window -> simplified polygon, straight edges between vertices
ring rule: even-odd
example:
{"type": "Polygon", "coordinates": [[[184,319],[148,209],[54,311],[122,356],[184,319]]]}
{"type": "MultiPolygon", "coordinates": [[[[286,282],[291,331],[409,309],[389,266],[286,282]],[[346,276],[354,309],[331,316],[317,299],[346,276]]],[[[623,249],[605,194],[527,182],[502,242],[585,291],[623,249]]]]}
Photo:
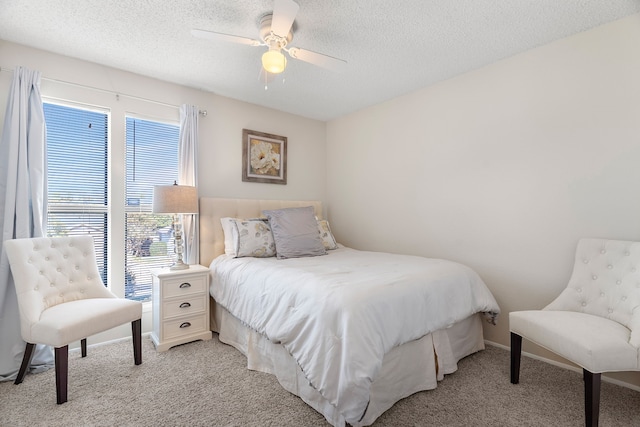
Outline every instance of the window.
{"type": "Polygon", "coordinates": [[[46,124],[47,150],[48,208],[47,216],[48,222],[47,236],[63,236],[89,234],[94,237],[99,271],[106,286],[107,282],[107,259],[108,179],[109,112],[99,111],[48,103],[44,103],[44,111],[46,124]]]}
{"type": "Polygon", "coordinates": [[[94,237],[98,265],[103,282],[128,298],[143,301],[151,298],[151,269],[171,265],[173,252],[173,239],[172,220],[170,216],[151,214],[153,185],[170,185],[178,178],[178,160],[179,126],[175,123],[168,123],[123,116],[125,138],[110,140],[111,111],[81,105],[65,105],[45,101],[44,107],[47,135],[48,224],[47,231],[48,236],[62,236],[88,234],[94,237]],[[121,212],[124,208],[124,223],[111,215],[112,211],[121,212]],[[120,150],[120,155],[119,160],[110,159],[110,152],[120,150]],[[119,176],[111,177],[110,162],[116,162],[112,169],[119,176]],[[125,162],[126,177],[120,173],[125,162]],[[121,258],[108,258],[124,254],[124,264],[121,258]],[[112,198],[111,194],[125,195],[112,198]],[[118,270],[109,272],[110,267],[118,270]]]}
{"type": "Polygon", "coordinates": [[[126,223],[125,238],[126,249],[125,272],[125,296],[130,299],[145,300],[151,298],[151,278],[150,269],[169,266],[172,261],[174,242],[171,216],[151,214],[152,208],[153,185],[172,185],[178,178],[178,159],[179,129],[178,125],[126,117],[126,182],[125,219],[126,223]]]}

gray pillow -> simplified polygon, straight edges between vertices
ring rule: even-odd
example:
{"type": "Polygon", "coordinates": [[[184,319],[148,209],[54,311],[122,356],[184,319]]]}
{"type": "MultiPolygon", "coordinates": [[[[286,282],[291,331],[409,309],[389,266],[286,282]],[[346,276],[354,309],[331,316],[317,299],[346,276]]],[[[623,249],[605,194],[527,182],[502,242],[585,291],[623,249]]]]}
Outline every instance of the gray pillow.
{"type": "Polygon", "coordinates": [[[262,211],[269,221],[276,248],[276,257],[280,259],[324,255],[327,253],[323,244],[319,231],[318,226],[313,206],[308,207],[294,208],[289,208],[274,210],[268,210],[262,211]]]}

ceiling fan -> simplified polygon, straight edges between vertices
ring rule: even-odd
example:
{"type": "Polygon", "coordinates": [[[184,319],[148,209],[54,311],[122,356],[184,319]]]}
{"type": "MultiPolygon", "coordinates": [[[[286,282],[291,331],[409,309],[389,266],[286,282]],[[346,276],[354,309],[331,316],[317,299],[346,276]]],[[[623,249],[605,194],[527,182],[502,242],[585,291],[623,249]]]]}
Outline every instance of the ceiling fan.
{"type": "Polygon", "coordinates": [[[282,51],[286,52],[290,57],[334,71],[341,71],[346,68],[347,62],[343,60],[297,47],[293,47],[289,45],[293,38],[293,26],[296,15],[300,6],[292,0],[275,0],[273,12],[261,17],[259,23],[260,40],[198,29],[190,30],[193,36],[209,40],[231,42],[254,46],[265,46],[269,48],[262,56],[262,62],[263,70],[272,74],[282,73],[286,69],[287,60],[282,51]]]}

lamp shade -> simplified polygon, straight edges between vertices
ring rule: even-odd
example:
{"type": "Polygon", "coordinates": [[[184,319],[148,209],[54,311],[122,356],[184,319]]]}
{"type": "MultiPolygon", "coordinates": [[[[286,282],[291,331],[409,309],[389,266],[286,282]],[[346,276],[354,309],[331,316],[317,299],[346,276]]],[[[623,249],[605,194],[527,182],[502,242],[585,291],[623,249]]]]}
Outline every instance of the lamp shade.
{"type": "Polygon", "coordinates": [[[152,209],[153,213],[183,214],[193,214],[198,213],[198,200],[196,187],[192,186],[188,186],[173,184],[175,185],[154,186],[153,195],[153,205],[152,209]]]}

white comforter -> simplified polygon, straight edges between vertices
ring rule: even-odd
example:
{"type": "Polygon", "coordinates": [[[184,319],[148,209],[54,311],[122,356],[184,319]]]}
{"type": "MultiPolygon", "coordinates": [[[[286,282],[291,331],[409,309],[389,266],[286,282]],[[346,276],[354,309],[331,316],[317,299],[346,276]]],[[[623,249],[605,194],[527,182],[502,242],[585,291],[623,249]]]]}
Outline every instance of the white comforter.
{"type": "Polygon", "coordinates": [[[351,423],[355,423],[364,415],[369,399],[370,386],[380,370],[384,355],[392,348],[453,324],[477,312],[491,313],[494,318],[500,310],[493,296],[478,275],[468,267],[451,261],[340,248],[324,256],[279,260],[275,258],[233,258],[224,254],[211,263],[212,279],[210,292],[215,300],[248,326],[285,347],[297,361],[308,380],[351,423]]]}

